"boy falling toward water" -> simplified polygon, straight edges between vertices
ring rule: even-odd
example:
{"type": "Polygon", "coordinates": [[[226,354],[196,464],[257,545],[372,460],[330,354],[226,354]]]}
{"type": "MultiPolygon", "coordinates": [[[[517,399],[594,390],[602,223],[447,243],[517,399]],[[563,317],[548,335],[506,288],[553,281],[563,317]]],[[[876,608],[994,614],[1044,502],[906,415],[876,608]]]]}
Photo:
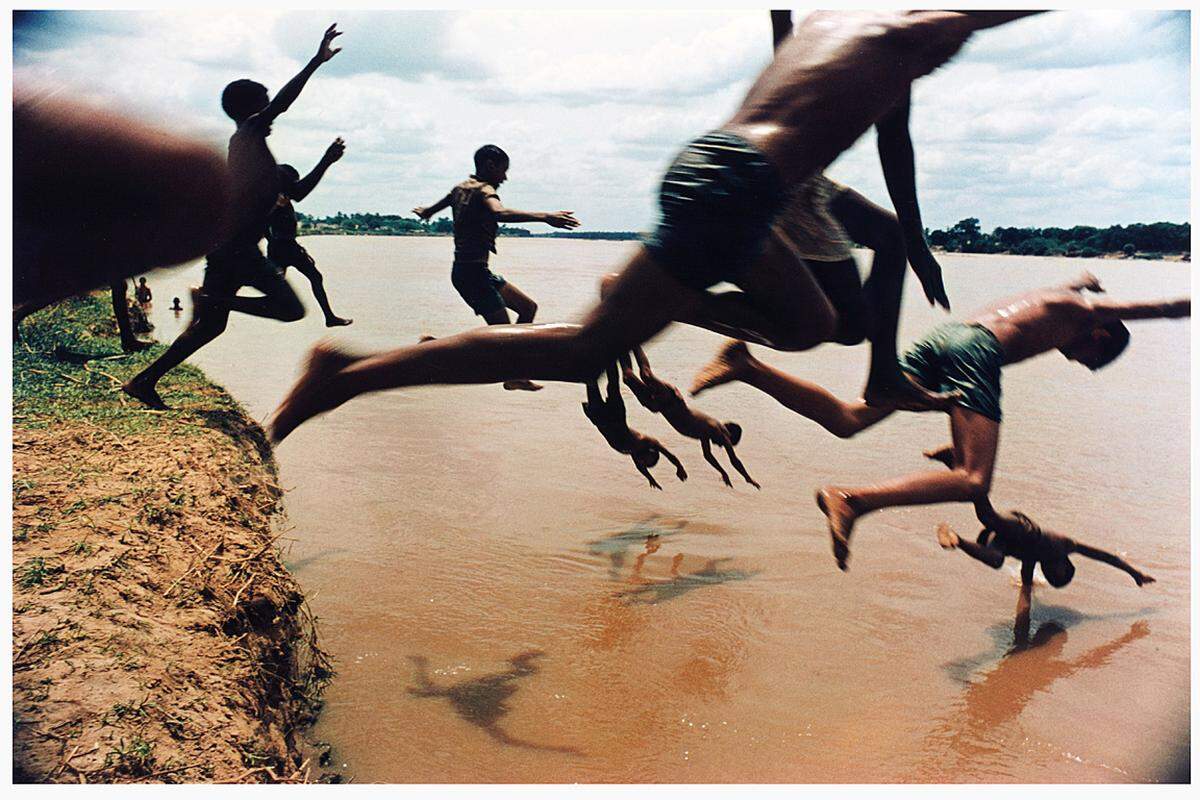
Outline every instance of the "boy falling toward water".
{"type": "MultiPolygon", "coordinates": [[[[496,145],[485,145],[474,153],[475,174],[456,186],[443,198],[431,206],[413,208],[413,213],[426,221],[445,208],[451,208],[454,226],[454,258],[451,277],[454,287],[472,310],[490,325],[509,324],[508,307],[517,312],[517,324],[532,323],[538,305],[518,288],[489,269],[489,253],[496,253],[495,239],[501,222],[541,222],[556,228],[575,228],[580,224],[571,211],[547,212],[527,212],[504,208],[496,190],[506,180],[510,157],[496,145]]],[[[527,380],[514,380],[503,383],[506,389],[536,390],[542,387],[527,380]]]]}
{"type": "Polygon", "coordinates": [[[323,277],[316,267],[313,259],[296,240],[297,224],[293,202],[300,202],[311,193],[330,165],[339,160],[344,153],[345,147],[343,140],[339,136],[328,148],[317,165],[305,178],[301,179],[297,170],[289,164],[278,165],[279,193],[276,204],[268,220],[268,259],[281,270],[286,271],[287,267],[293,266],[310,281],[313,293],[324,315],[326,327],[347,326],[354,320],[339,317],[333,313],[323,285],[323,277]]]}
{"type": "Polygon", "coordinates": [[[653,488],[662,489],[648,470],[658,462],[660,453],[675,466],[678,479],[685,482],[687,475],[686,471],[678,459],[657,440],[630,428],[626,420],[626,411],[621,395],[617,367],[614,363],[607,369],[607,398],[602,397],[596,380],[587,383],[587,402],[582,404],[584,413],[615,451],[630,456],[639,472],[645,477],[653,488]]]}
{"type": "Polygon", "coordinates": [[[158,359],[121,387],[127,394],[154,408],[168,408],[156,390],[158,380],[224,331],[231,311],[290,322],[303,318],[303,306],[278,269],[265,258],[258,246],[278,197],[277,164],[266,142],[275,119],[289,108],[317,69],[341,50],[330,45],[339,34],[334,23],[325,31],[317,53],[306,66],[271,99],[265,86],[245,78],[226,85],[221,98],[222,107],[238,126],[229,143],[228,166],[231,189],[232,235],[207,257],[202,287],[193,294],[193,321],[158,359]],[[264,293],[264,297],[246,297],[236,294],[246,284],[264,293]]]}

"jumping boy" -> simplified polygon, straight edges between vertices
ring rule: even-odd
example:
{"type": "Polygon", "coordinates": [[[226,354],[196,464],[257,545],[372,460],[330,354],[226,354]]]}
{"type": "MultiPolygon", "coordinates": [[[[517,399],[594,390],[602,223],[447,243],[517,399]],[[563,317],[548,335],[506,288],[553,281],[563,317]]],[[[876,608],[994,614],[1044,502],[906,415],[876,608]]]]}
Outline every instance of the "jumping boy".
{"type": "Polygon", "coordinates": [[[282,321],[297,321],[305,315],[303,306],[278,269],[265,258],[258,246],[278,196],[276,162],[266,142],[275,119],[289,108],[316,70],[341,50],[330,45],[339,34],[334,23],[325,32],[318,50],[308,64],[271,99],[265,86],[244,78],[231,83],[222,91],[222,107],[238,126],[229,142],[228,160],[232,197],[233,235],[207,257],[203,286],[194,295],[192,322],[159,358],[121,387],[126,393],[154,408],[168,408],[155,388],[161,377],[223,332],[231,310],[282,321]],[[236,292],[247,284],[264,293],[264,297],[242,297],[236,292]]]}
{"type": "MultiPolygon", "coordinates": [[[[1129,332],[1122,320],[1190,317],[1190,298],[1163,302],[1122,302],[1087,298],[1082,292],[1103,292],[1095,277],[1087,273],[1065,286],[1044,288],[999,302],[964,322],[941,325],[910,347],[901,360],[902,370],[927,389],[958,393],[949,412],[955,463],[950,473],[920,473],[870,487],[851,488],[828,486],[817,491],[817,503],[828,518],[835,557],[840,569],[846,570],[849,538],[856,519],[872,511],[892,506],[977,501],[988,496],[1000,430],[1000,369],[1054,349],[1094,371],[1114,360],[1128,346],[1129,332]]],[[[760,389],[792,410],[815,421],[839,437],[848,438],[890,416],[892,410],[868,406],[865,402],[843,403],[819,386],[783,374],[752,357],[743,343],[729,343],[698,376],[692,390],[694,395],[729,381],[739,381],[760,389]]]]}
{"type": "Polygon", "coordinates": [[[628,355],[622,357],[621,363],[624,382],[643,406],[652,412],[661,414],[676,431],[686,437],[699,440],[705,460],[718,472],[726,486],[732,486],[729,476],[712,452],[711,445],[714,441],[725,450],[732,465],[746,481],[757,489],[762,488],[748,473],[734,451],[742,436],[742,428],[735,422],[721,422],[709,415],[690,408],[677,388],[663,381],[654,374],[641,347],[632,350],[640,371],[635,373],[628,355]]]}
{"type": "Polygon", "coordinates": [[[657,440],[630,428],[626,420],[626,410],[621,396],[617,368],[614,363],[607,369],[607,398],[602,397],[597,382],[593,380],[587,383],[587,402],[582,404],[584,413],[615,451],[630,456],[639,472],[645,477],[653,488],[662,489],[648,470],[658,463],[660,453],[676,467],[677,478],[684,482],[687,477],[686,471],[678,459],[657,440]]]}
{"type": "MultiPolygon", "coordinates": [[[[442,199],[430,206],[411,209],[415,215],[426,221],[445,208],[451,208],[454,226],[454,257],[451,276],[452,284],[470,308],[490,325],[507,325],[510,321],[507,309],[515,310],[518,324],[532,323],[537,310],[536,302],[514,285],[489,269],[489,253],[496,253],[495,241],[500,222],[541,222],[555,228],[572,229],[580,224],[571,211],[545,212],[529,212],[504,208],[496,191],[507,178],[510,157],[499,147],[489,144],[478,149],[474,155],[475,173],[457,185],[442,199]]],[[[505,381],[505,389],[535,390],[542,388],[528,380],[505,381]]]]}
{"type": "Polygon", "coordinates": [[[330,166],[341,158],[346,147],[339,136],[327,149],[318,163],[308,175],[301,179],[297,170],[289,164],[280,164],[277,169],[279,192],[276,204],[269,217],[267,231],[267,257],[276,267],[285,272],[289,266],[293,266],[310,281],[313,294],[324,315],[326,327],[348,326],[353,319],[338,317],[332,310],[323,283],[323,277],[316,267],[313,258],[296,240],[297,224],[293,202],[300,202],[310,194],[330,166]]]}
{"type": "MultiPolygon", "coordinates": [[[[314,348],[305,371],[268,423],[271,437],[277,443],[306,420],[364,393],[414,385],[480,383],[533,379],[589,382],[622,354],[650,339],[674,320],[694,315],[705,301],[709,287],[723,280],[739,285],[748,277],[746,266],[774,258],[795,262],[769,234],[771,223],[788,203],[788,191],[815,175],[906,99],[911,83],[949,60],[975,31],[1009,22],[1032,12],[919,12],[817,12],[807,17],[754,84],[737,112],[718,130],[693,140],[669,169],[661,187],[662,216],[656,234],[632,256],[609,292],[580,325],[496,325],[361,358],[347,357],[322,344],[314,348]]],[[[806,270],[777,270],[760,289],[771,305],[748,310],[795,345],[813,345],[828,338],[837,324],[823,292],[806,270]]],[[[904,379],[893,361],[870,389],[881,405],[905,403],[923,392],[904,379]]]]}

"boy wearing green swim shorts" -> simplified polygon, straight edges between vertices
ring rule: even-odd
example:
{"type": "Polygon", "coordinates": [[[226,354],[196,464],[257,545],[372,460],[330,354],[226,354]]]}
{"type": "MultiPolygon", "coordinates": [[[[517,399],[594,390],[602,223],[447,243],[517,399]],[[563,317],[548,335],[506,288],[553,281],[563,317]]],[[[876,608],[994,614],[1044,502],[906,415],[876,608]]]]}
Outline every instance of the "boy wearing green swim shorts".
{"type": "MultiPolygon", "coordinates": [[[[1102,293],[1098,279],[1086,272],[1080,278],[1064,286],[1044,288],[1001,301],[965,322],[941,325],[911,347],[900,360],[910,379],[933,391],[958,393],[950,412],[954,465],[950,472],[922,472],[868,487],[823,486],[817,493],[817,503],[828,518],[835,559],[845,571],[852,525],[863,515],[886,507],[986,500],[990,487],[1000,428],[1000,369],[1054,349],[1094,371],[1109,363],[1125,349],[1130,335],[1122,320],[1190,317],[1190,298],[1161,302],[1121,302],[1087,297],[1083,292],[1102,293]]],[[[700,372],[692,388],[693,394],[736,380],[762,390],[795,412],[814,420],[839,437],[848,438],[888,417],[893,410],[841,401],[820,387],[777,371],[751,356],[744,342],[728,343],[713,361],[700,372]]]]}

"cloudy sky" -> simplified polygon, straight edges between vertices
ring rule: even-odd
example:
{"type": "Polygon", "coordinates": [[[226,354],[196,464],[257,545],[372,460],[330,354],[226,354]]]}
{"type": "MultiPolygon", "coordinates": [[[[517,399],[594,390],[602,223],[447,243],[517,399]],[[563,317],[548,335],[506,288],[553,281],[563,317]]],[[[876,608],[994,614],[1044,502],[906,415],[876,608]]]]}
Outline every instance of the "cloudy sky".
{"type": "MultiPolygon", "coordinates": [[[[590,230],[637,230],[652,225],[660,175],[684,141],[725,121],[771,53],[767,12],[503,12],[479,9],[462,11],[258,12],[35,12],[14,22],[14,75],[17,82],[80,93],[91,100],[223,143],[233,127],[218,106],[220,91],[229,80],[250,76],[276,91],[314,53],[326,24],[338,21],[344,51],[321,68],[289,112],[275,125],[270,144],[278,159],[307,169],[336,135],[345,137],[348,153],[302,207],[309,214],[360,211],[399,213],[437,199],[471,170],[471,154],[481,143],[497,143],[511,154],[512,165],[501,195],[508,206],[532,210],[573,209],[590,230]]],[[[985,227],[1188,221],[1190,180],[1189,13],[1157,11],[1069,12],[1046,14],[978,35],[950,66],[916,84],[912,122],[925,224],[941,228],[971,215],[985,227]]],[[[830,175],[885,203],[886,197],[870,133],[828,170],[830,175]]]]}

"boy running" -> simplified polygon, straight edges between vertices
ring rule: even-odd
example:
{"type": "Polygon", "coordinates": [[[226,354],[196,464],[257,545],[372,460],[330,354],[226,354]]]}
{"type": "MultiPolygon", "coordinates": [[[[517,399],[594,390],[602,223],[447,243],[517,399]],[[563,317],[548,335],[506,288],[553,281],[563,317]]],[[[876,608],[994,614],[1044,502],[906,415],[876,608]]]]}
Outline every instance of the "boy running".
{"type": "Polygon", "coordinates": [[[231,310],[287,322],[302,319],[304,308],[279,271],[263,255],[258,246],[278,196],[276,162],[266,142],[275,119],[289,108],[316,70],[341,50],[330,45],[339,34],[334,23],[325,32],[318,50],[308,64],[271,99],[265,86],[244,78],[231,83],[222,91],[222,107],[238,126],[229,143],[228,166],[231,183],[232,236],[207,256],[203,285],[194,293],[193,318],[188,327],[157,360],[121,387],[126,393],[153,408],[168,408],[155,388],[162,376],[224,332],[231,310]],[[242,297],[236,293],[246,284],[262,292],[264,297],[242,297]]]}
{"type": "Polygon", "coordinates": [[[277,169],[279,195],[268,220],[267,235],[267,258],[284,273],[289,266],[293,266],[310,281],[314,296],[324,315],[326,327],[346,326],[352,324],[352,319],[338,317],[332,310],[323,285],[323,277],[316,267],[315,262],[305,249],[296,241],[297,225],[293,202],[299,202],[309,195],[330,166],[341,158],[346,147],[340,136],[328,148],[317,165],[305,178],[301,179],[297,170],[289,164],[280,164],[277,169]]]}

